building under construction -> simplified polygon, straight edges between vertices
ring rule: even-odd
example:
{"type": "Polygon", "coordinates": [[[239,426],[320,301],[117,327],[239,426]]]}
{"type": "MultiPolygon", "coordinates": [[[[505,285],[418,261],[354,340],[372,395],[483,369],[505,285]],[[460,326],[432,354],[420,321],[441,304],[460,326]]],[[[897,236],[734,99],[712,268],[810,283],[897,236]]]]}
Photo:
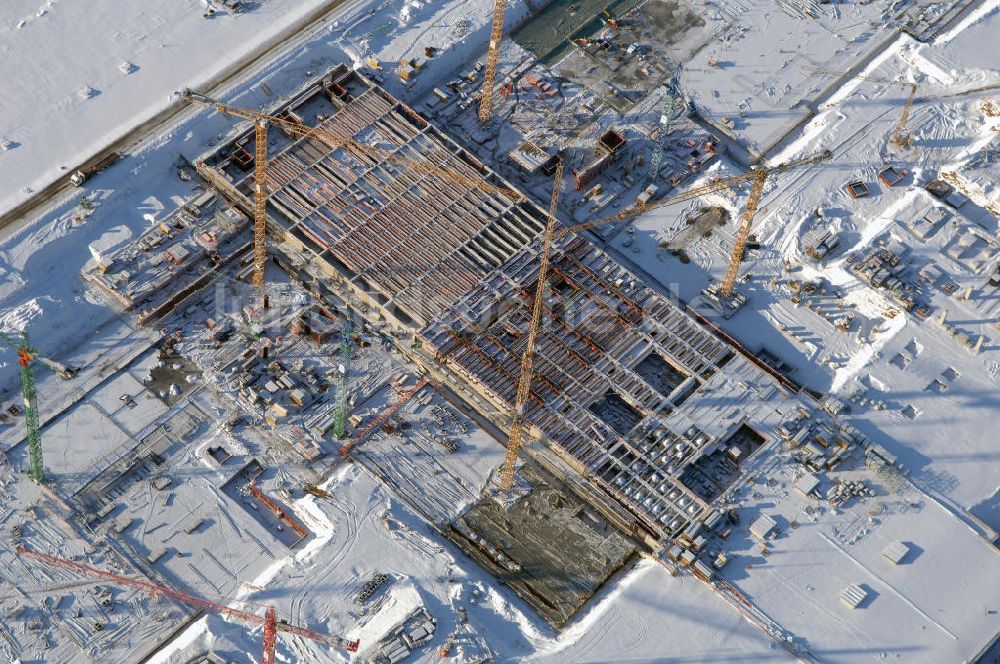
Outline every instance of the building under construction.
{"type": "MultiPolygon", "coordinates": [[[[268,160],[268,188],[270,220],[285,230],[283,240],[314,257],[326,276],[348,278],[374,301],[395,311],[393,318],[424,325],[526,245],[544,226],[544,212],[517,194],[511,186],[407,106],[343,64],[304,89],[272,114],[352,137],[352,143],[337,147],[315,137],[289,139],[274,131],[271,136],[288,139],[268,160]]],[[[249,214],[252,210],[253,129],[249,129],[199,163],[199,171],[249,214]]]]}
{"type": "MultiPolygon", "coordinates": [[[[424,351],[412,355],[433,370],[446,366],[497,408],[490,416],[503,428],[513,405],[539,270],[537,239],[544,226],[545,213],[404,104],[343,65],[304,88],[271,114],[346,134],[340,142],[281,135],[269,161],[269,210],[274,251],[308,263],[317,280],[348,287],[394,328],[420,330],[424,351]]],[[[777,439],[783,413],[794,413],[796,399],[786,380],[691,312],[657,292],[585,238],[571,235],[554,243],[544,326],[538,338],[534,382],[525,414],[533,435],[588,481],[593,500],[618,524],[655,541],[679,535],[697,523],[720,518],[713,502],[744,474],[740,467],[765,441],[777,439]]],[[[252,210],[252,129],[215,149],[198,164],[203,175],[241,209],[252,210]]]]}
{"type": "MultiPolygon", "coordinates": [[[[733,387],[733,403],[746,400],[734,378],[772,383],[764,397],[778,396],[775,381],[662,294],[655,292],[587,240],[575,236],[556,243],[550,268],[546,318],[536,344],[535,374],[525,416],[534,433],[590,481],[616,514],[656,539],[678,534],[689,525],[710,515],[710,504],[739,474],[739,461],[758,449],[765,437],[756,431],[769,431],[776,424],[770,416],[754,422],[751,402],[735,417],[724,416],[720,398],[733,387]],[[686,469],[704,456],[741,444],[744,438],[755,442],[728,457],[726,472],[695,473],[686,469]]],[[[424,331],[425,338],[445,363],[457,370],[501,409],[510,409],[517,388],[519,359],[524,355],[531,305],[539,264],[531,250],[525,250],[467,294],[424,331]]]]}

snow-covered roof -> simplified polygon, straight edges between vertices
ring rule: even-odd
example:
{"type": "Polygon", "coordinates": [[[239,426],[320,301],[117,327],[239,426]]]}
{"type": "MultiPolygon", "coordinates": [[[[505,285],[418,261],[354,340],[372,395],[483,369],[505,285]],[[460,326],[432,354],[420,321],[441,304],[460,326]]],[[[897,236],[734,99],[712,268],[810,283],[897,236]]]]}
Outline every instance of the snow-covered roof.
{"type": "Polygon", "coordinates": [[[889,545],[882,551],[882,555],[894,564],[900,564],[909,552],[909,546],[904,543],[899,541],[895,541],[889,545]]]}
{"type": "Polygon", "coordinates": [[[751,524],[750,529],[751,534],[762,540],[770,536],[777,524],[773,518],[767,515],[761,515],[751,524]]]}
{"type": "Polygon", "coordinates": [[[853,609],[859,608],[869,596],[869,592],[857,584],[850,584],[841,591],[840,596],[840,600],[853,609]]]}
{"type": "Polygon", "coordinates": [[[820,484],[820,480],[814,475],[810,473],[806,473],[794,482],[794,488],[796,489],[804,495],[808,496],[814,493],[820,484]]]}

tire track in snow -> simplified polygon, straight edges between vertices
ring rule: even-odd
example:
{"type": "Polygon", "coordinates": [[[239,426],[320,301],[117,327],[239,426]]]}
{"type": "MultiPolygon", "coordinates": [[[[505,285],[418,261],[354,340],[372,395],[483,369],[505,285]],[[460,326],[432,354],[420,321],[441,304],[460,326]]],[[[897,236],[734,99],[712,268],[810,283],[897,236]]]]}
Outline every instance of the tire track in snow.
{"type": "MultiPolygon", "coordinates": [[[[310,592],[312,587],[318,587],[320,581],[325,580],[330,574],[334,572],[358,539],[359,522],[356,516],[356,505],[349,497],[343,496],[340,501],[327,501],[329,505],[343,516],[346,535],[344,542],[332,556],[324,556],[322,572],[313,578],[313,582],[307,587],[301,587],[293,597],[290,603],[290,614],[300,625],[302,621],[302,607],[310,592]]],[[[328,552],[329,542],[321,548],[323,553],[328,552]]],[[[335,525],[335,533],[341,532],[335,525]]]]}

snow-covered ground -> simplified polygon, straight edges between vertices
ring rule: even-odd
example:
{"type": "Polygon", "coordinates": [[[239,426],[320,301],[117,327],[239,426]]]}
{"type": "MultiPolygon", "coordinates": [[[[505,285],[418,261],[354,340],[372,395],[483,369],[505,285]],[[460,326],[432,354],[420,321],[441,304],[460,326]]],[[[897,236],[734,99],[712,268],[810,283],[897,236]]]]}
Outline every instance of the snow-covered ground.
{"type": "Polygon", "coordinates": [[[975,579],[996,579],[1000,573],[1000,554],[952,516],[947,510],[907,488],[889,488],[865,472],[837,472],[837,479],[863,479],[875,489],[876,497],[852,501],[842,510],[833,510],[791,488],[795,470],[787,467],[771,475],[775,486],[760,484],[747,488],[738,504],[745,521],[731,536],[731,550],[740,556],[722,574],[788,630],[808,644],[809,651],[822,661],[865,662],[875,659],[912,662],[966,661],[1000,629],[994,585],[978,583],[975,579]],[[779,536],[766,542],[767,552],[762,554],[759,542],[747,532],[747,525],[761,512],[779,522],[779,536]],[[858,584],[870,594],[859,608],[849,608],[839,600],[840,592],[850,584],[858,584]],[[909,553],[896,565],[882,554],[894,542],[903,542],[909,553]]]}
{"type": "Polygon", "coordinates": [[[204,19],[205,3],[199,0],[164,3],[77,2],[68,0],[10,0],[0,11],[0,74],[6,83],[5,102],[0,110],[0,140],[11,143],[0,155],[1,212],[30,196],[26,188],[39,189],[55,178],[68,176],[67,170],[175,102],[174,92],[182,88],[207,85],[238,62],[245,61],[328,3],[323,0],[289,0],[254,3],[251,10],[237,15],[221,10],[212,19],[204,19]]]}
{"type": "MultiPolygon", "coordinates": [[[[445,635],[456,629],[458,607],[466,608],[469,626],[484,639],[498,661],[530,661],[558,663],[608,662],[611,657],[640,662],[660,661],[667,651],[672,661],[739,661],[785,662],[791,660],[702,583],[690,577],[674,578],[654,562],[643,561],[613,580],[578,621],[557,635],[515,596],[497,588],[490,576],[433,534],[424,523],[391,498],[371,476],[354,466],[344,469],[324,486],[334,494],[332,501],[307,499],[311,522],[323,535],[310,550],[302,551],[267,580],[268,589],[251,595],[254,602],[274,605],[293,622],[362,640],[362,654],[393,626],[383,618],[398,602],[411,606],[422,603],[438,621],[437,630],[445,635]],[[344,613],[357,589],[375,572],[389,573],[391,579],[385,593],[389,598],[364,626],[347,632],[355,621],[344,613]]],[[[257,654],[260,634],[224,628],[217,619],[209,617],[192,626],[176,645],[153,661],[174,662],[212,646],[218,654],[242,661],[257,654]]],[[[308,641],[279,638],[278,656],[294,661],[340,661],[331,650],[308,641]]],[[[435,646],[418,650],[412,662],[440,662],[435,646]]],[[[477,653],[469,648],[464,662],[477,653]]]]}

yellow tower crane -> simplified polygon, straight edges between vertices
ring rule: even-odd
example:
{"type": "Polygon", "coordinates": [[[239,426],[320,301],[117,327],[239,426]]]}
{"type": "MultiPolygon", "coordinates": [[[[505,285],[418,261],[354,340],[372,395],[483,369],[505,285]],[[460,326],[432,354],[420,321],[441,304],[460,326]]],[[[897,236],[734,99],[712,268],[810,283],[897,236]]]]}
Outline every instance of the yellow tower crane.
{"type": "Polygon", "coordinates": [[[501,472],[499,487],[502,492],[509,492],[513,485],[516,462],[523,435],[523,417],[531,386],[536,340],[540,326],[551,248],[558,223],[556,216],[560,196],[563,184],[564,162],[560,157],[557,165],[546,226],[542,240],[538,276],[526,346],[520,367],[519,380],[511,420],[506,453],[501,472]]]}
{"type": "Polygon", "coordinates": [[[479,120],[486,123],[490,118],[492,109],[492,96],[499,56],[499,47],[502,37],[505,19],[506,0],[495,0],[490,37],[487,52],[484,74],[484,78],[480,96],[479,120]]]}
{"type": "Polygon", "coordinates": [[[552,244],[556,239],[611,223],[620,222],[630,217],[661,207],[698,198],[704,195],[750,181],[753,185],[737,231],[734,249],[731,255],[723,290],[727,297],[731,296],[753,219],[761,197],[765,181],[770,174],[783,172],[799,166],[827,160],[833,156],[828,149],[772,167],[763,166],[740,175],[707,183],[654,203],[637,203],[609,216],[590,220],[572,227],[557,228],[556,213],[562,183],[563,161],[558,166],[539,261],[539,271],[526,347],[522,359],[517,390],[513,407],[506,454],[501,471],[499,487],[502,492],[509,492],[513,485],[516,460],[522,441],[524,422],[524,413],[529,396],[533,373],[534,348],[540,326],[552,244]]]}
{"type": "MultiPolygon", "coordinates": [[[[899,85],[909,90],[908,96],[905,102],[899,119],[893,130],[892,143],[903,148],[912,147],[912,138],[906,130],[906,126],[909,119],[918,89],[918,83],[912,82],[872,77],[861,75],[853,75],[853,78],[872,82],[899,85]]],[[[845,76],[852,76],[852,72],[827,69],[819,66],[805,65],[805,69],[817,72],[845,76]]]]}
{"type": "Polygon", "coordinates": [[[237,106],[186,89],[178,93],[183,99],[203,107],[212,108],[225,115],[252,121],[255,129],[254,208],[253,286],[259,293],[262,306],[267,307],[264,273],[267,259],[266,229],[267,179],[267,138],[269,126],[275,126],[297,136],[313,138],[333,149],[342,148],[356,155],[362,155],[387,162],[393,161],[408,169],[425,174],[433,174],[448,181],[460,183],[470,187],[497,193],[515,201],[523,200],[523,195],[516,190],[487,183],[479,174],[440,167],[428,162],[402,157],[393,152],[374,147],[355,140],[350,136],[325,127],[311,127],[287,118],[237,106]]]}

